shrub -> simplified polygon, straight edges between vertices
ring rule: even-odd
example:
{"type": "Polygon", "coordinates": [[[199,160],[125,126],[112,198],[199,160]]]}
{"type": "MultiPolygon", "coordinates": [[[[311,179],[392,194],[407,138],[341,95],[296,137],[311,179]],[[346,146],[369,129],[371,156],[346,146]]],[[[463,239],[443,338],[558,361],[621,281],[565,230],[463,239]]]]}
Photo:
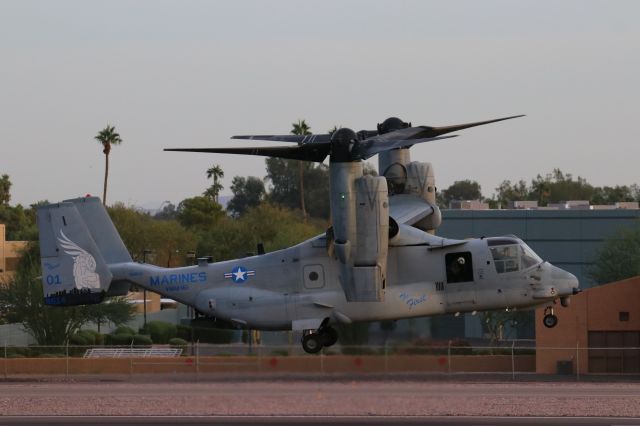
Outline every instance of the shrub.
{"type": "Polygon", "coordinates": [[[171,338],[176,337],[177,332],[177,328],[175,324],[159,321],[152,321],[147,323],[146,332],[150,335],[153,342],[161,344],[167,344],[171,338]]]}
{"type": "Polygon", "coordinates": [[[202,343],[225,344],[231,343],[234,335],[234,330],[220,329],[214,328],[194,327],[194,339],[202,343]]]}
{"type": "Polygon", "coordinates": [[[43,354],[54,354],[56,353],[66,355],[66,348],[63,346],[46,346],[30,345],[28,352],[24,352],[26,357],[39,357],[43,354]]]}
{"type": "Polygon", "coordinates": [[[130,335],[132,336],[136,334],[136,333],[131,327],[125,326],[119,326],[110,334],[115,335],[130,335]]]}
{"type": "Polygon", "coordinates": [[[97,341],[97,338],[100,334],[93,330],[80,330],[75,334],[82,337],[86,341],[86,345],[92,345],[90,346],[96,345],[97,341]]]}
{"type": "Polygon", "coordinates": [[[364,346],[342,346],[341,349],[342,354],[347,355],[375,355],[376,351],[374,349],[364,346]]]}
{"type": "Polygon", "coordinates": [[[29,357],[31,356],[31,352],[30,348],[26,347],[12,347],[10,346],[6,348],[6,352],[7,358],[22,358],[29,357]]]}
{"type": "Polygon", "coordinates": [[[69,343],[70,345],[79,346],[90,346],[91,344],[85,335],[78,333],[77,333],[69,337],[69,343]]]}
{"type": "Polygon", "coordinates": [[[140,346],[151,347],[153,343],[153,342],[150,336],[141,334],[136,334],[132,336],[134,346],[140,346]]]}
{"type": "Polygon", "coordinates": [[[105,343],[106,345],[115,346],[127,346],[131,345],[133,339],[133,335],[123,334],[110,334],[106,336],[105,343]]]}
{"type": "Polygon", "coordinates": [[[188,342],[192,341],[191,340],[191,335],[192,331],[191,327],[179,324],[178,326],[177,324],[177,332],[176,336],[188,342]]]}
{"type": "Polygon", "coordinates": [[[469,342],[464,340],[455,340],[451,342],[451,355],[471,355],[473,350],[469,342]]]}
{"type": "Polygon", "coordinates": [[[173,338],[169,340],[169,343],[172,348],[181,349],[182,349],[182,354],[186,356],[188,342],[186,340],[179,338],[173,338]]]}

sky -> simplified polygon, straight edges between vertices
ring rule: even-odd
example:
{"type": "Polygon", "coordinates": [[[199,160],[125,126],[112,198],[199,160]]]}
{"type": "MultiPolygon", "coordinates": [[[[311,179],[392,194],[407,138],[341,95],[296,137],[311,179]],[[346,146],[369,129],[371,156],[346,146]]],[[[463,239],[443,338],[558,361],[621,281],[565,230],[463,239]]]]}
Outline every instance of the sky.
{"type": "Polygon", "coordinates": [[[220,163],[225,173],[223,194],[228,194],[233,176],[265,176],[264,158],[164,152],[162,148],[248,146],[252,143],[228,139],[237,134],[288,134],[294,121],[305,119],[314,133],[323,133],[336,125],[356,130],[371,129],[388,117],[397,116],[416,125],[447,125],[520,114],[526,117],[462,131],[453,139],[412,147],[411,160],[433,163],[439,190],[463,179],[478,180],[486,197],[504,180],[530,179],[558,168],[600,186],[640,183],[637,164],[640,152],[638,105],[640,90],[640,1],[519,1],[503,0],[463,1],[293,1],[165,1],[161,0],[55,1],[7,0],[0,2],[0,174],[8,174],[13,182],[11,203],[27,205],[42,200],[57,201],[87,194],[102,195],[105,156],[94,136],[109,123],[115,125],[124,142],[111,150],[108,201],[151,208],[200,194],[207,188],[206,169],[220,163]]]}

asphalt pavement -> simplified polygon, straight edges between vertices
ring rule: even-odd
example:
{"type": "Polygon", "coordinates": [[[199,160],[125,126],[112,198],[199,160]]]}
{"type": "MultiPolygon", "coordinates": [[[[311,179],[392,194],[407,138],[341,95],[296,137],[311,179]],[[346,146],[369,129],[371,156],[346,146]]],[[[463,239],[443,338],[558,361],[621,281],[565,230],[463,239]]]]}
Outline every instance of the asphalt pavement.
{"type": "Polygon", "coordinates": [[[383,425],[426,425],[430,426],[441,425],[511,425],[526,426],[549,425],[553,426],[592,425],[606,425],[613,426],[640,425],[640,419],[636,418],[612,417],[507,417],[485,416],[435,416],[431,417],[415,416],[161,416],[61,416],[54,417],[40,416],[10,416],[0,418],[0,425],[88,425],[92,426],[113,425],[125,426],[164,425],[217,426],[266,425],[285,425],[289,426],[318,425],[346,426],[383,425]]]}

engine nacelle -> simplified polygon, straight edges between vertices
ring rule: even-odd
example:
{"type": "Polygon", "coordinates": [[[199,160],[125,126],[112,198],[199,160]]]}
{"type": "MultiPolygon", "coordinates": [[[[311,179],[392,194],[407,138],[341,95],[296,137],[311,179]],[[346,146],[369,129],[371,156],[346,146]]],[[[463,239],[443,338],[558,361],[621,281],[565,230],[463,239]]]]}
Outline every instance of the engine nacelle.
{"type": "Polygon", "coordinates": [[[389,231],[389,210],[387,180],[383,177],[364,176],[356,180],[356,250],[353,257],[354,262],[353,271],[353,282],[356,301],[382,301],[384,297],[384,290],[386,283],[386,277],[389,231]]]}
{"type": "Polygon", "coordinates": [[[430,163],[422,162],[411,162],[406,165],[407,179],[404,193],[417,195],[435,206],[436,203],[436,196],[435,177],[433,168],[430,163]]]}
{"type": "Polygon", "coordinates": [[[339,278],[347,300],[361,302],[383,300],[383,293],[386,280],[386,268],[388,248],[388,234],[389,212],[388,191],[386,179],[382,177],[363,176],[363,166],[361,162],[338,162],[331,165],[331,207],[333,227],[333,251],[339,263],[339,278]]]}

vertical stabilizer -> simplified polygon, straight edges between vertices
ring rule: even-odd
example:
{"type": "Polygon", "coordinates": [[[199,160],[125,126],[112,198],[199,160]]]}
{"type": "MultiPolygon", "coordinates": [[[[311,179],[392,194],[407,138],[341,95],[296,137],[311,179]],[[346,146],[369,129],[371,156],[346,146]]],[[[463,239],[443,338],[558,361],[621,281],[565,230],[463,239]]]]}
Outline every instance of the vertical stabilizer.
{"type": "Polygon", "coordinates": [[[84,197],[64,201],[71,203],[75,206],[105,261],[108,264],[132,262],[131,257],[101,201],[98,197],[84,197]]]}
{"type": "Polygon", "coordinates": [[[38,208],[38,223],[39,229],[42,272],[42,280],[46,305],[73,305],[98,303],[102,301],[111,282],[112,277],[104,258],[81,215],[73,202],[63,202],[38,208]]]}

